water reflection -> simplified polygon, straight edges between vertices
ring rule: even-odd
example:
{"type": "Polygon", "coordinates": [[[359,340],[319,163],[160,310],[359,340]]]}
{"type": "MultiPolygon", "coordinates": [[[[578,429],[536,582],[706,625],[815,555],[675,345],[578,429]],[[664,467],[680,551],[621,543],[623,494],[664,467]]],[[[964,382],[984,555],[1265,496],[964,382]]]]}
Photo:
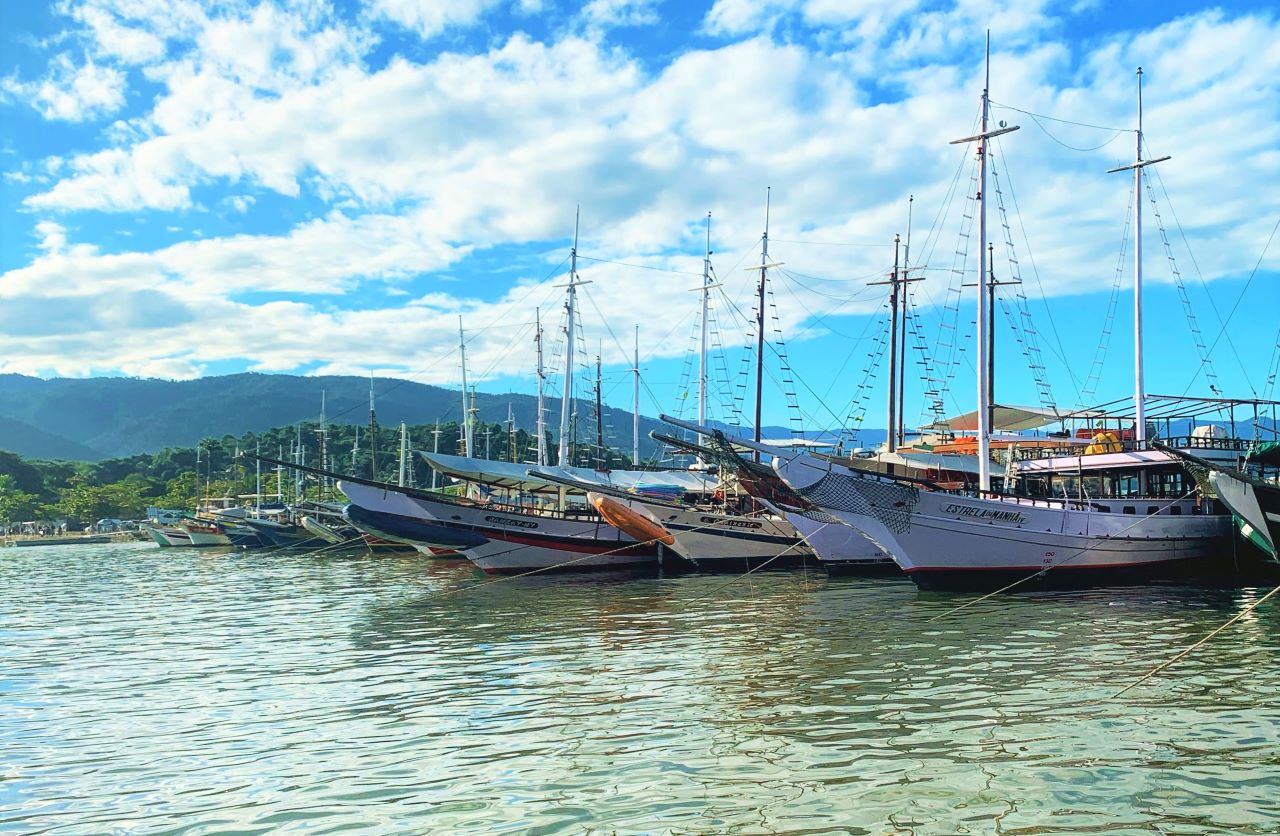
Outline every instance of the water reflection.
{"type": "Polygon", "coordinates": [[[1172,585],[1001,597],[929,623],[967,598],[917,592],[908,581],[762,573],[730,584],[725,577],[537,576],[488,585],[469,566],[406,555],[175,555],[139,547],[80,548],[16,556],[0,565],[5,714],[0,731],[8,765],[0,790],[0,827],[46,830],[309,827],[492,832],[831,832],[1111,832],[1192,829],[1268,833],[1280,816],[1276,766],[1280,761],[1280,617],[1269,603],[1181,664],[1114,704],[1100,700],[1257,599],[1260,591],[1172,585]]]}

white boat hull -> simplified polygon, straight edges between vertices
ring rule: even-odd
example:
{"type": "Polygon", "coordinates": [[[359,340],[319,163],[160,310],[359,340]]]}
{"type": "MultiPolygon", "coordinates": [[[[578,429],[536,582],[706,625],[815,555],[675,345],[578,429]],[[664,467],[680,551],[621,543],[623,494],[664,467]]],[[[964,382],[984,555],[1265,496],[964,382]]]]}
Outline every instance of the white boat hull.
{"type": "MultiPolygon", "coordinates": [[[[976,498],[931,491],[865,473],[859,473],[805,456],[774,459],[775,470],[792,488],[826,512],[863,533],[886,550],[910,577],[924,588],[992,588],[1048,570],[1054,573],[1047,583],[1100,583],[1175,573],[1193,562],[1220,555],[1230,531],[1229,516],[1188,513],[1194,503],[1153,500],[1126,500],[1134,504],[1134,513],[1114,513],[1084,504],[1008,498],[976,498]],[[1170,504],[1177,504],[1182,514],[1170,514],[1170,504]]],[[[1121,505],[1125,500],[1107,500],[1106,505],[1121,505]]]]}
{"type": "Polygon", "coordinates": [[[230,538],[216,526],[200,526],[185,524],[181,528],[188,536],[192,547],[226,547],[231,545],[230,538]]]}
{"type": "Polygon", "coordinates": [[[827,521],[810,518],[795,512],[785,512],[786,518],[794,525],[798,532],[812,548],[819,561],[830,569],[889,568],[897,572],[896,564],[892,558],[857,530],[833,518],[827,521]]]}
{"type": "Polygon", "coordinates": [[[181,528],[143,524],[142,528],[160,547],[189,547],[193,545],[190,534],[181,528]]]}
{"type": "Polygon", "coordinates": [[[478,568],[491,573],[512,573],[549,569],[583,570],[657,565],[657,548],[639,545],[634,539],[592,515],[576,519],[444,499],[436,500],[342,481],[340,488],[356,504],[366,508],[473,530],[489,538],[489,542],[463,552],[478,568]]]}

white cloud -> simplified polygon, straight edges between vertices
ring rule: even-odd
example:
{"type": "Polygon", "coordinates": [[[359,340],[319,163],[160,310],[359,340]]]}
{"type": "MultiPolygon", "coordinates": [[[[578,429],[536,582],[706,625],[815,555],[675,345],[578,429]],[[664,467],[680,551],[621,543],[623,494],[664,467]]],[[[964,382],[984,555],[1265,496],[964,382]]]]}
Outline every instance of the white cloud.
{"type": "MultiPolygon", "coordinates": [[[[48,164],[54,184],[25,202],[37,214],[73,210],[198,212],[192,195],[220,189],[212,205],[243,213],[258,188],[322,216],[275,235],[224,235],[137,253],[93,253],[68,243],[66,229],[46,219],[36,233],[44,248],[28,266],[0,277],[0,296],[49,300],[151,292],[172,311],[123,335],[114,328],[139,316],[116,303],[86,308],[87,326],[67,336],[52,330],[0,345],[0,356],[23,355],[24,368],[62,370],[89,363],[99,369],[136,369],[151,361],[199,364],[239,359],[264,369],[293,369],[316,360],[334,367],[424,368],[452,350],[459,312],[471,323],[527,322],[531,303],[554,315],[556,294],[538,270],[509,292],[432,275],[428,292],[413,277],[461,266],[468,255],[491,246],[561,241],[571,233],[575,206],[583,205],[583,255],[699,273],[702,215],[712,208],[717,265],[732,297],[747,302],[752,277],[740,269],[761,233],[764,188],[773,185],[773,254],[796,274],[846,280],[778,291],[779,314],[790,330],[828,311],[866,310],[874,297],[844,302],[887,265],[887,247],[807,247],[792,240],[888,243],[905,225],[906,195],[914,192],[918,260],[931,253],[943,297],[957,220],[923,241],[963,153],[946,142],[970,131],[981,83],[980,33],[988,17],[996,32],[992,94],[1028,110],[1121,127],[1132,124],[1133,66],[1144,61],[1149,71],[1147,128],[1153,151],[1175,155],[1162,172],[1208,279],[1251,268],[1269,219],[1256,206],[1280,203],[1280,130],[1273,112],[1280,78],[1279,25],[1267,16],[1194,15],[1140,34],[1100,38],[1086,48],[1056,42],[1042,5],[956,3],[911,12],[911,4],[739,3],[718,0],[705,25],[725,37],[795,23],[822,27],[816,43],[764,34],[682,54],[654,69],[595,33],[542,42],[517,33],[472,54],[442,51],[365,66],[370,35],[320,14],[267,5],[225,12],[177,28],[190,50],[148,65],[148,77],[164,86],[152,109],[110,136],[114,145],[48,164]],[[354,312],[340,296],[371,289],[354,312]],[[254,292],[290,295],[294,301],[262,303],[254,292]],[[412,284],[414,301],[386,300],[412,284]]],[[[1090,155],[1068,152],[1053,140],[1089,147],[1108,134],[1044,121],[1052,139],[1024,115],[998,111],[1024,128],[999,142],[999,163],[1012,169],[1021,211],[1047,291],[1057,295],[1109,287],[1124,210],[1126,183],[1101,172],[1129,155],[1126,136],[1090,155]]],[[[592,297],[619,333],[638,320],[677,327],[693,311],[694,277],[583,261],[592,297]]],[[[378,7],[425,36],[478,21],[493,4],[378,7]]],[[[527,357],[502,353],[520,327],[475,337],[476,372],[523,371],[527,357]]],[[[582,12],[610,22],[650,9],[648,4],[596,3],[582,12]]],[[[452,380],[448,362],[425,377],[452,380]]],[[[510,275],[482,278],[506,289],[510,275]]],[[[1151,281],[1169,281],[1154,264],[1151,281]]],[[[677,338],[661,351],[684,351],[677,338]]]]}
{"type": "Polygon", "coordinates": [[[36,224],[35,230],[40,239],[39,248],[47,253],[57,253],[62,251],[67,244],[66,229],[61,225],[52,221],[41,221],[36,224]]]}
{"type": "Polygon", "coordinates": [[[105,5],[92,5],[86,4],[72,9],[70,14],[88,27],[100,53],[126,64],[138,65],[151,63],[165,56],[166,49],[164,39],[145,29],[127,25],[117,18],[113,11],[105,5]]]}
{"type": "Polygon", "coordinates": [[[103,209],[126,211],[144,208],[179,209],[190,205],[189,188],[182,180],[182,161],[173,155],[174,143],[171,138],[160,138],[153,142],[140,145],[131,150],[112,149],[74,158],[69,163],[74,172],[73,176],[60,180],[49,191],[31,196],[25,202],[33,209],[47,208],[65,210],[103,209]]]}
{"type": "Polygon", "coordinates": [[[714,34],[729,36],[753,33],[771,29],[783,15],[802,7],[802,0],[717,0],[704,18],[704,28],[714,34]]]}
{"type": "MultiPolygon", "coordinates": [[[[371,0],[370,7],[375,14],[415,32],[424,39],[430,39],[440,34],[450,27],[470,25],[477,21],[481,16],[499,5],[500,0],[371,0]]],[[[526,3],[521,4],[529,11],[526,3]]]]}
{"type": "Polygon", "coordinates": [[[581,16],[588,28],[597,31],[613,28],[633,26],[645,26],[655,23],[659,20],[654,0],[591,0],[582,9],[581,16]]]}
{"type": "Polygon", "coordinates": [[[117,69],[98,65],[89,59],[77,67],[70,55],[64,53],[57,56],[52,62],[48,75],[41,81],[23,82],[13,77],[0,81],[0,90],[27,102],[47,119],[77,122],[109,115],[121,107],[125,100],[125,76],[117,69]]]}

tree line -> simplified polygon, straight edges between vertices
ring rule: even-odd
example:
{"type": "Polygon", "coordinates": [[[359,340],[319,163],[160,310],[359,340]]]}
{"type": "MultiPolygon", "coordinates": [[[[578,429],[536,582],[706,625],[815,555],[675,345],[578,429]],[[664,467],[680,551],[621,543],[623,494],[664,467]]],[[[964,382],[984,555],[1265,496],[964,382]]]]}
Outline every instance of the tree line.
{"type": "MultiPolygon", "coordinates": [[[[194,511],[199,497],[233,497],[249,503],[259,491],[268,502],[279,496],[289,502],[300,494],[306,498],[342,500],[330,481],[310,476],[303,480],[286,470],[280,478],[273,466],[264,462],[259,468],[250,453],[381,481],[397,482],[400,468],[400,428],[334,424],[322,428],[314,422],[256,432],[202,439],[196,447],[168,448],[159,452],[93,462],[43,461],[0,450],[0,524],[33,521],[66,521],[69,527],[87,525],[103,518],[142,519],[148,506],[194,511]]],[[[503,423],[473,424],[473,456],[508,462],[536,461],[535,435],[503,423]]],[[[463,455],[460,425],[456,422],[407,426],[409,449],[463,455]]],[[[630,457],[610,448],[587,443],[570,446],[570,462],[577,466],[630,467],[630,457]]],[[[406,482],[423,488],[432,484],[431,469],[419,456],[409,455],[406,482]]],[[[555,464],[556,442],[549,432],[546,441],[549,463],[555,464]]]]}

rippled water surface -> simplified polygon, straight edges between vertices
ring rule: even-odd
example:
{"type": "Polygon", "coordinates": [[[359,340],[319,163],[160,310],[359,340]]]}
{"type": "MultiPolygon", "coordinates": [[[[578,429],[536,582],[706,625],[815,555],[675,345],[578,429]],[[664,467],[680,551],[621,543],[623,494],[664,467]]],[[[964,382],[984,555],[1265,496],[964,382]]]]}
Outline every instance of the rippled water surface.
{"type": "Polygon", "coordinates": [[[1001,597],[930,624],[928,620],[968,598],[920,593],[908,581],[779,574],[732,578],[534,577],[458,592],[484,579],[465,565],[405,556],[186,553],[141,545],[7,549],[0,552],[0,830],[31,832],[307,832],[786,833],[1270,833],[1280,830],[1280,607],[1270,601],[1183,662],[1114,702],[1096,702],[1228,619],[1266,590],[1169,586],[1001,597]]]}

